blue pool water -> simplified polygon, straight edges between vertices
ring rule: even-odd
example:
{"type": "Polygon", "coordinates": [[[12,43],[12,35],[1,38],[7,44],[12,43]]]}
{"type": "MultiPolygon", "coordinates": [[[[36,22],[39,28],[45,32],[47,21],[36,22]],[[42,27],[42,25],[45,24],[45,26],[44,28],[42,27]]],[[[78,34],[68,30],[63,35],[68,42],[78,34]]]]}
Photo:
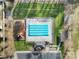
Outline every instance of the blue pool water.
{"type": "Polygon", "coordinates": [[[29,24],[28,31],[28,35],[31,36],[48,36],[48,32],[49,32],[48,28],[48,24],[29,24]]]}

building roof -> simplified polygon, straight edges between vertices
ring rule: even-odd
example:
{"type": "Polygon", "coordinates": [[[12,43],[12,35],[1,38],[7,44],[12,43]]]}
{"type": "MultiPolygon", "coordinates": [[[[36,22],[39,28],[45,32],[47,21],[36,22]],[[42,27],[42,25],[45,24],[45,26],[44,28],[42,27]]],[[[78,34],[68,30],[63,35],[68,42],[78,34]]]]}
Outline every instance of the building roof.
{"type": "Polygon", "coordinates": [[[39,53],[39,55],[35,55],[31,52],[24,52],[26,51],[22,52],[24,51],[17,53],[16,54],[14,59],[57,59],[61,59],[62,55],[61,56],[61,52],[57,51],[59,52],[55,51],[53,51],[49,52],[51,51],[47,52],[39,53]],[[16,57],[17,57],[18,58],[16,58],[16,57]]]}

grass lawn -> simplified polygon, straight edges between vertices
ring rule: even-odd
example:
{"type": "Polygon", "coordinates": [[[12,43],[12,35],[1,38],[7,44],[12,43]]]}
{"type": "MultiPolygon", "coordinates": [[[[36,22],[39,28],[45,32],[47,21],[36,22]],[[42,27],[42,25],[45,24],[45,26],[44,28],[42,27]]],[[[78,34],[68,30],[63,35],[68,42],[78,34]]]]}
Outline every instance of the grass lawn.
{"type": "Polygon", "coordinates": [[[13,18],[16,19],[24,19],[26,17],[56,17],[59,13],[63,12],[64,8],[63,4],[52,4],[44,3],[46,4],[36,3],[18,3],[15,8],[13,14],[13,18]]]}
{"type": "Polygon", "coordinates": [[[19,40],[21,41],[15,41],[15,45],[16,51],[26,51],[31,49],[32,48],[32,44],[27,42],[23,40],[19,40]]]}

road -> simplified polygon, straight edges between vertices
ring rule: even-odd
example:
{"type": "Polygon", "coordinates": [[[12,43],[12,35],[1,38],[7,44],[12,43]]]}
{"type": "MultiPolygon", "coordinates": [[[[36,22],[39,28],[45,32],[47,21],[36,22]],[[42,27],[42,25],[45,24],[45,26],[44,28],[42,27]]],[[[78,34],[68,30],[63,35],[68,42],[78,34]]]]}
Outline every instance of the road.
{"type": "Polygon", "coordinates": [[[75,59],[75,58],[74,45],[72,37],[72,30],[73,24],[72,26],[73,22],[72,20],[73,18],[73,7],[70,3],[68,6],[65,6],[65,17],[64,21],[65,19],[64,26],[64,30],[68,30],[68,38],[66,38],[64,43],[65,51],[65,55],[64,59],[75,59]]]}
{"type": "MultiPolygon", "coordinates": [[[[69,36],[68,40],[65,41],[65,48],[68,48],[66,49],[66,56],[65,56],[65,59],[79,59],[79,30],[78,29],[79,29],[79,7],[76,8],[74,8],[74,11],[73,8],[71,9],[72,11],[71,13],[70,10],[68,9],[69,10],[66,15],[68,15],[69,14],[69,17],[67,19],[69,20],[67,21],[68,22],[67,25],[65,26],[67,28],[67,27],[70,28],[68,30],[69,31],[68,33],[69,33],[68,36],[69,36]],[[71,20],[71,21],[70,21],[71,20]]],[[[70,7],[71,8],[71,7],[70,7]]],[[[67,9],[66,10],[67,10],[67,9]]]]}
{"type": "Polygon", "coordinates": [[[68,38],[66,39],[64,44],[65,48],[66,56],[65,54],[65,59],[75,59],[75,55],[73,46],[74,46],[73,40],[72,39],[72,35],[70,30],[72,26],[72,15],[69,15],[68,22],[66,26],[65,24],[65,30],[68,29],[68,38]]]}

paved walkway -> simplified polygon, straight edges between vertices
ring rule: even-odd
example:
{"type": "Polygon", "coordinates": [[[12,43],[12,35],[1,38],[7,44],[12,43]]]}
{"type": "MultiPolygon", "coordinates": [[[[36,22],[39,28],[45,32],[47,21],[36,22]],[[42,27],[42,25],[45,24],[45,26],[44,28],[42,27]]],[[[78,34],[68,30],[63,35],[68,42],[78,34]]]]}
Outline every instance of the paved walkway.
{"type": "Polygon", "coordinates": [[[75,47],[76,51],[76,59],[79,59],[79,29],[78,31],[79,27],[79,5],[75,10],[73,19],[74,19],[73,23],[74,22],[73,28],[74,28],[73,34],[74,33],[73,35],[75,36],[73,37],[75,42],[74,42],[76,49],[75,47]]]}
{"type": "Polygon", "coordinates": [[[77,56],[76,55],[77,59],[79,59],[79,49],[76,54],[77,56]]]}

